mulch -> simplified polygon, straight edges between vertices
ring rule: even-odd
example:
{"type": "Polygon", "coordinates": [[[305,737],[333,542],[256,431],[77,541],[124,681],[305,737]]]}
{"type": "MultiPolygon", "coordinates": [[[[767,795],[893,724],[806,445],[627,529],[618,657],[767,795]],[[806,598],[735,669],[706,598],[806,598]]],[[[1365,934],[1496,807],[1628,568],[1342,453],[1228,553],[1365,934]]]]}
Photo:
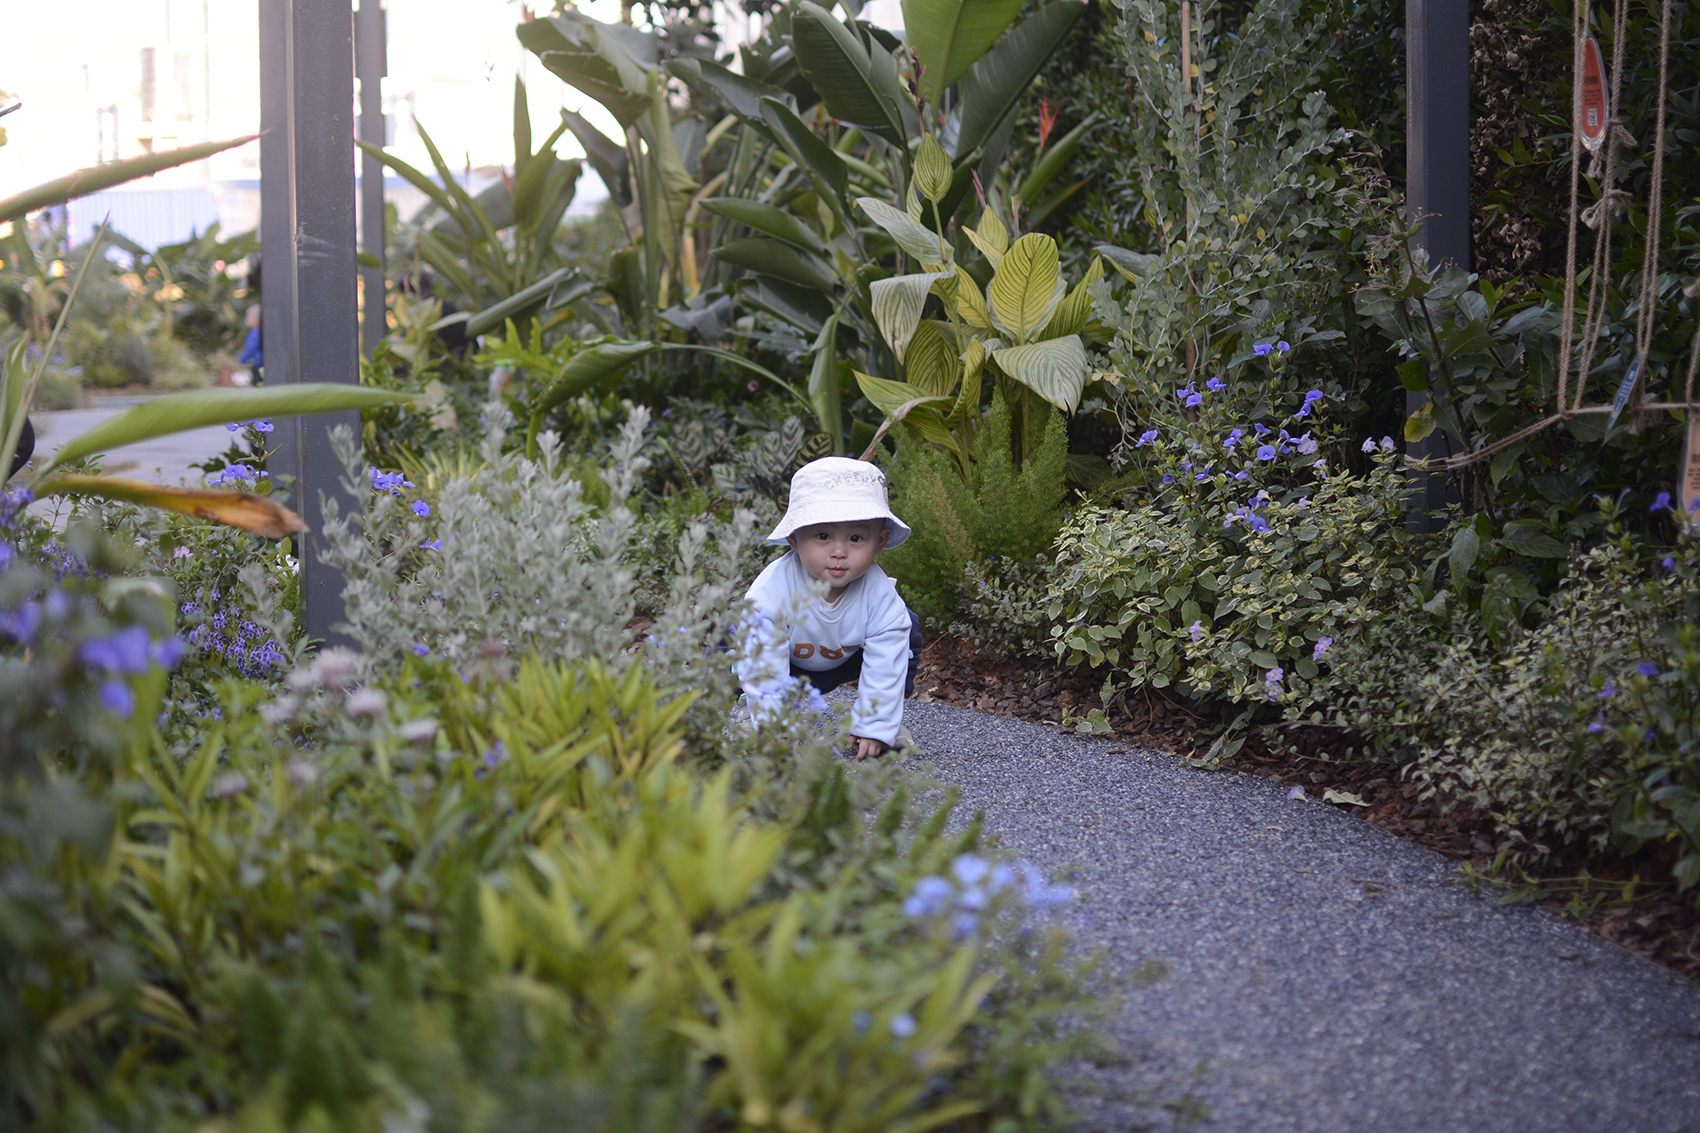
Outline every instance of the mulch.
{"type": "MultiPolygon", "coordinates": [[[[1425,846],[1467,866],[1484,886],[1502,890],[1501,902],[1544,905],[1626,949],[1690,977],[1700,979],[1700,917],[1692,894],[1680,897],[1668,881],[1668,867],[1649,853],[1629,859],[1564,862],[1543,878],[1515,876],[1497,858],[1492,818],[1441,796],[1423,799],[1417,784],[1402,776],[1399,767],[1385,763],[1341,762],[1319,757],[1319,738],[1301,733],[1284,735],[1278,747],[1256,737],[1221,765],[1298,788],[1319,802],[1329,790],[1361,801],[1335,803],[1389,832],[1425,846]]],[[[930,641],[919,662],[914,698],[1064,728],[1103,706],[1100,696],[1103,674],[1083,669],[1064,669],[1048,659],[1002,655],[952,637],[930,641]]],[[[1184,757],[1200,754],[1208,744],[1199,740],[1212,722],[1175,700],[1151,693],[1118,700],[1105,715],[1113,731],[1103,738],[1184,757]]]]}

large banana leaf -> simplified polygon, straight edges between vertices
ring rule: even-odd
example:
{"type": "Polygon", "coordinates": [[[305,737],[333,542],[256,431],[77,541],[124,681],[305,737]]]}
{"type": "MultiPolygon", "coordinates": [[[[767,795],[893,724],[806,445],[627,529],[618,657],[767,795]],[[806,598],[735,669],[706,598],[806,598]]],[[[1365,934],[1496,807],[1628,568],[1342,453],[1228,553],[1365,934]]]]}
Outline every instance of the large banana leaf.
{"type": "Polygon", "coordinates": [[[624,145],[610,139],[583,117],[575,112],[562,108],[561,113],[564,123],[579,142],[585,153],[586,159],[602,180],[608,192],[622,209],[633,202],[629,179],[630,160],[624,145]]]}
{"type": "Polygon", "coordinates": [[[1085,8],[1083,0],[1052,0],[1010,31],[960,77],[961,112],[954,154],[958,159],[987,144],[998,124],[1003,121],[1085,8]]]}
{"type": "Polygon", "coordinates": [[[763,118],[779,144],[799,167],[807,171],[820,195],[848,227],[847,211],[848,171],[843,157],[813,132],[786,101],[764,97],[761,102],[763,118]]]}
{"type": "Polygon", "coordinates": [[[860,35],[817,5],[805,0],[796,9],[792,23],[793,45],[804,76],[819,91],[829,113],[840,120],[877,134],[895,145],[905,145],[918,128],[913,106],[902,86],[894,59],[877,48],[871,51],[860,35]]]}
{"type": "Polygon", "coordinates": [[[670,265],[682,271],[681,245],[687,210],[700,185],[685,167],[677,146],[670,108],[666,96],[664,74],[657,68],[646,73],[650,100],[650,113],[637,124],[647,148],[649,161],[644,164],[650,190],[644,201],[646,241],[654,239],[659,241],[670,265]]]}
{"type": "Polygon", "coordinates": [[[562,306],[591,291],[594,285],[571,268],[562,267],[539,281],[480,311],[467,320],[465,331],[470,339],[504,324],[509,319],[520,319],[547,304],[556,307],[562,306]]]}
{"type": "Polygon", "coordinates": [[[765,202],[735,197],[709,197],[700,202],[703,209],[709,213],[727,218],[754,230],[781,240],[801,250],[824,256],[827,252],[826,244],[814,230],[791,213],[765,202]]]}
{"type": "Polygon", "coordinates": [[[658,64],[659,52],[651,36],[628,27],[606,24],[570,10],[560,15],[520,23],[515,32],[524,47],[538,55],[548,70],[603,104],[623,128],[633,125],[651,106],[646,72],[658,64]]]}
{"type": "Polygon", "coordinates": [[[120,184],[180,165],[204,159],[218,152],[254,141],[258,134],[198,144],[122,160],[81,170],[44,183],[0,201],[0,222],[18,219],[34,211],[108,189],[120,184]]]}
{"type": "Polygon", "coordinates": [[[194,428],[264,418],[295,416],[327,411],[372,408],[408,400],[408,394],[330,383],[306,383],[253,389],[206,389],[170,394],[135,405],[63,444],[37,474],[38,480],[68,462],[117,447],[194,428]]]}
{"type": "Polygon", "coordinates": [[[1001,36],[1020,11],[1024,0],[902,0],[905,33],[922,66],[920,81],[921,94],[930,105],[937,106],[943,91],[958,80],[1001,36]]]}
{"type": "Polygon", "coordinates": [[[1004,372],[1065,412],[1072,412],[1078,407],[1087,369],[1087,359],[1082,341],[1076,334],[1021,346],[1006,347],[993,352],[992,359],[1004,372]]]}
{"type": "Polygon", "coordinates": [[[113,499],[173,511],[193,517],[222,523],[268,538],[281,538],[307,531],[306,526],[293,511],[266,496],[250,492],[168,486],[115,478],[62,474],[37,484],[36,489],[41,496],[64,495],[113,499]]]}
{"type": "Polygon", "coordinates": [[[832,438],[834,454],[843,455],[845,449],[842,414],[843,390],[842,365],[839,358],[837,346],[837,333],[840,317],[836,312],[825,324],[815,341],[808,390],[809,398],[821,429],[832,438]]]}
{"type": "Polygon", "coordinates": [[[713,250],[713,257],[737,266],[831,294],[838,289],[839,280],[831,265],[820,257],[778,240],[766,237],[752,237],[731,242],[713,250]]]}
{"type": "Polygon", "coordinates": [[[692,57],[684,57],[669,61],[667,69],[693,87],[711,91],[745,123],[761,128],[765,125],[761,108],[761,99],[771,97],[788,104],[794,112],[797,108],[795,99],[782,88],[733,71],[716,63],[692,57]]]}

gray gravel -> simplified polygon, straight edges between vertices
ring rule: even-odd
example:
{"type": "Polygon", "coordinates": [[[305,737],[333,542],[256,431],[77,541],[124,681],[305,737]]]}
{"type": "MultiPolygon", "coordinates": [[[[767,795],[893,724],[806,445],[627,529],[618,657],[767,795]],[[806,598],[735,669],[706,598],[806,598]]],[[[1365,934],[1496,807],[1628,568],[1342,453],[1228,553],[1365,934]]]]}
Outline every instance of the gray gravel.
{"type": "Polygon", "coordinates": [[[1088,1105],[1088,1129],[1127,1130],[1180,1125],[1178,1112],[1151,1106],[1151,1091],[1197,1099],[1212,1131],[1437,1131],[1669,1133],[1700,1130],[1700,985],[1632,955],[1540,909],[1500,907],[1491,893],[1472,895],[1448,860],[1321,802],[1287,801],[1283,787],[1255,776],[1190,770],[1168,755],[1132,750],[1112,755],[1113,742],[930,703],[909,703],[905,719],[937,777],[962,789],[962,819],[984,809],[987,829],[1005,847],[1053,871],[1077,870],[1083,942],[1106,947],[1119,975],[1155,959],[1171,965],[1169,976],[1150,988],[1129,980],[1113,1033],[1139,1061],[1111,1077],[1106,1097],[1088,1105]]]}

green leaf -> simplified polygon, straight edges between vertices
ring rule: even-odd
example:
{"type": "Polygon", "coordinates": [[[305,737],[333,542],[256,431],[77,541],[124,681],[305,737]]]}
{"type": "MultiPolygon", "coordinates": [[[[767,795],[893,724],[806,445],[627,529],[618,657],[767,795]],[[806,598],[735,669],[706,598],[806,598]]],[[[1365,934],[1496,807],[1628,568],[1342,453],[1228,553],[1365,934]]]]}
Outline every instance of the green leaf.
{"type": "Polygon", "coordinates": [[[947,405],[954,399],[932,395],[908,383],[877,378],[857,371],[855,375],[859,386],[864,396],[887,416],[891,416],[911,405],[947,405]]]}
{"type": "Polygon", "coordinates": [[[923,321],[917,327],[907,349],[904,361],[906,373],[909,383],[927,394],[943,396],[952,394],[956,388],[962,365],[953,335],[948,325],[932,321],[923,321]]]}
{"type": "Polygon", "coordinates": [[[197,144],[121,160],[81,170],[46,182],[0,201],[0,221],[14,220],[41,209],[94,193],[171,168],[206,158],[221,151],[245,144],[257,138],[257,134],[197,144]]]}
{"type": "Polygon", "coordinates": [[[694,88],[705,88],[711,91],[745,123],[761,128],[765,127],[761,104],[763,98],[772,98],[787,105],[794,113],[797,109],[795,99],[782,88],[735,72],[717,63],[692,57],[682,57],[668,61],[668,69],[694,88]]]}
{"type": "Polygon", "coordinates": [[[889,234],[905,252],[928,268],[935,268],[944,263],[945,258],[940,237],[905,213],[878,199],[866,196],[857,198],[855,203],[877,224],[889,234]]]}
{"type": "Polygon", "coordinates": [[[1072,413],[1078,406],[1087,368],[1087,359],[1082,340],[1076,334],[1022,346],[1006,347],[993,352],[992,359],[1004,372],[1064,411],[1072,413]]]}
{"type": "Polygon", "coordinates": [[[1530,519],[1507,522],[1502,538],[1504,543],[1520,554],[1532,557],[1563,559],[1569,556],[1569,548],[1545,530],[1540,520],[1530,519]]]}
{"type": "Polygon", "coordinates": [[[842,156],[814,134],[787,102],[765,97],[761,104],[763,118],[781,146],[798,166],[809,174],[819,193],[841,219],[845,219],[848,171],[842,156]]]}
{"type": "Polygon", "coordinates": [[[995,330],[988,307],[978,285],[965,269],[958,266],[953,275],[939,282],[937,289],[942,298],[955,309],[959,317],[973,327],[990,332],[995,330]]]}
{"type": "Polygon", "coordinates": [[[1019,13],[1024,0],[902,0],[905,36],[923,66],[920,78],[921,93],[929,105],[938,106],[943,91],[964,75],[1000,37],[1019,13]]]}
{"type": "Polygon", "coordinates": [[[1023,22],[1004,34],[961,78],[959,89],[962,107],[954,156],[960,158],[985,145],[1007,116],[1086,7],[1082,0],[1051,0],[1023,22]]]}
{"type": "Polygon", "coordinates": [[[660,54],[651,36],[626,26],[606,24],[570,10],[562,14],[520,23],[515,31],[523,47],[538,55],[545,68],[602,104],[623,127],[629,127],[650,108],[646,71],[657,64],[660,54]]]}
{"type": "Polygon", "coordinates": [[[1089,323],[1092,313],[1092,302],[1089,286],[1104,277],[1103,258],[1095,256],[1082,279],[1071,289],[1046,326],[1041,337],[1046,339],[1081,333],[1089,323]]]}
{"type": "Polygon", "coordinates": [[[799,249],[819,255],[827,254],[826,244],[815,230],[792,214],[766,202],[734,197],[711,197],[700,200],[702,208],[709,213],[727,218],[757,231],[784,241],[799,249]]]}
{"type": "Polygon", "coordinates": [[[466,321],[466,335],[476,337],[504,324],[510,319],[520,320],[546,304],[561,306],[590,292],[594,285],[571,268],[560,268],[544,278],[507,298],[481,310],[466,321]]]}
{"type": "Polygon", "coordinates": [[[534,419],[556,406],[592,388],[604,380],[621,372],[637,360],[657,349],[657,344],[646,341],[598,343],[578,352],[566,363],[534,405],[531,413],[534,419]]]}
{"type": "Polygon", "coordinates": [[[630,159],[625,146],[610,139],[579,114],[563,108],[561,114],[564,123],[573,134],[585,152],[586,158],[618,205],[623,207],[633,203],[629,178],[630,159]]]}
{"type": "MultiPolygon", "coordinates": [[[[1061,138],[1055,139],[1031,169],[1019,187],[1019,198],[1024,205],[1030,208],[1038,201],[1045,189],[1077,153],[1087,133],[1098,122],[1098,114],[1092,113],[1061,138]]],[[[1034,222],[1029,220],[1030,228],[1034,222]]]]}
{"type": "Polygon", "coordinates": [[[1404,426],[1404,439],[1409,443],[1419,442],[1432,434],[1436,426],[1434,418],[1435,406],[1434,401],[1426,401],[1413,413],[1408,418],[1404,426]]]}
{"type": "Polygon", "coordinates": [[[297,416],[329,411],[372,408],[407,401],[410,395],[337,383],[280,384],[257,389],[210,389],[186,391],[155,398],[117,414],[62,445],[37,475],[44,476],[54,468],[74,460],[122,446],[199,427],[266,418],[297,416]]]}
{"type": "Polygon", "coordinates": [[[840,316],[835,312],[823,326],[815,341],[808,387],[809,398],[821,429],[831,437],[832,452],[842,455],[844,448],[842,413],[842,365],[839,360],[837,345],[837,334],[840,316]]]}
{"type": "Polygon", "coordinates": [[[920,195],[935,204],[943,199],[952,187],[954,173],[950,159],[934,135],[930,133],[923,137],[917,151],[914,163],[914,184],[920,195]]]}
{"type": "Polygon", "coordinates": [[[987,296],[994,323],[1018,343],[1025,343],[1046,325],[1064,296],[1055,241],[1047,235],[1030,233],[1015,242],[1000,263],[987,289],[987,296]]]}
{"type": "Polygon", "coordinates": [[[903,360],[909,342],[919,321],[930,289],[936,281],[947,278],[947,273],[922,273],[877,280],[871,284],[872,312],[882,335],[891,346],[899,361],[903,360]]]}
{"type": "Polygon", "coordinates": [[[1410,358],[1395,368],[1403,388],[1413,392],[1425,392],[1430,388],[1429,369],[1427,361],[1422,358],[1410,358]]]}
{"type": "Polygon", "coordinates": [[[839,280],[831,265],[823,259],[783,241],[765,237],[751,237],[725,244],[713,250],[712,256],[725,262],[800,285],[831,293],[837,290],[839,280]]]}
{"type": "Polygon", "coordinates": [[[1451,587],[1462,595],[1466,587],[1470,571],[1479,555],[1481,542],[1473,527],[1467,525],[1459,528],[1452,542],[1449,554],[1449,565],[1451,587]]]}
{"type": "Polygon", "coordinates": [[[918,126],[912,106],[902,88],[894,60],[877,47],[872,51],[857,33],[810,0],[803,0],[793,14],[791,30],[794,51],[804,76],[819,93],[830,114],[841,121],[872,132],[897,145],[903,145],[918,126]]]}

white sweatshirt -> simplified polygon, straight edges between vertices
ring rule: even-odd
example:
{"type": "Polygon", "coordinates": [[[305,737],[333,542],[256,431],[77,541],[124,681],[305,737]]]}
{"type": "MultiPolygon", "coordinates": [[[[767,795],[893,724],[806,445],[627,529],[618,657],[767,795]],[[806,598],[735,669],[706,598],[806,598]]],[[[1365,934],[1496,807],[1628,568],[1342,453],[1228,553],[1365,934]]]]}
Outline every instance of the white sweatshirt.
{"type": "Polygon", "coordinates": [[[851,734],[893,744],[902,721],[904,687],[910,653],[911,620],[892,580],[876,564],[848,586],[835,604],[812,598],[809,578],[795,552],[788,552],[760,572],[746,594],[758,614],[748,655],[739,666],[739,675],[759,721],[759,710],[780,699],[773,694],[793,663],[801,670],[822,672],[840,665],[860,648],[864,655],[851,722],[851,734]]]}

